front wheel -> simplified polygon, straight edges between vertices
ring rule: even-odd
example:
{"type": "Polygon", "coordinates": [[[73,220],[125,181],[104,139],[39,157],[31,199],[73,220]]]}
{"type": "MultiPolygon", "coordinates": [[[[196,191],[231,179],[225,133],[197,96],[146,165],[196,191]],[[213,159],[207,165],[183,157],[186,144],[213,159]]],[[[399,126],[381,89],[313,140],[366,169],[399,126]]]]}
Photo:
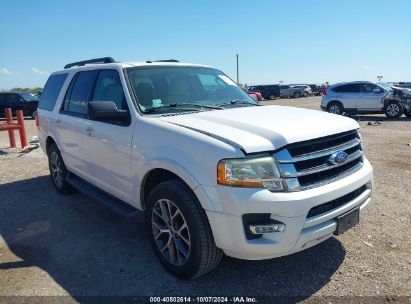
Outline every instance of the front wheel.
{"type": "Polygon", "coordinates": [[[384,109],[384,112],[387,117],[392,119],[401,117],[402,113],[403,115],[404,110],[401,104],[396,101],[392,101],[388,102],[384,109]]]}
{"type": "Polygon", "coordinates": [[[190,189],[181,180],[170,180],[158,184],[150,193],[147,200],[147,207],[145,213],[145,217],[146,229],[153,249],[162,265],[171,273],[180,278],[187,279],[195,278],[203,275],[217,267],[223,257],[223,253],[220,249],[216,247],[210,226],[206,215],[197,199],[190,189]]]}

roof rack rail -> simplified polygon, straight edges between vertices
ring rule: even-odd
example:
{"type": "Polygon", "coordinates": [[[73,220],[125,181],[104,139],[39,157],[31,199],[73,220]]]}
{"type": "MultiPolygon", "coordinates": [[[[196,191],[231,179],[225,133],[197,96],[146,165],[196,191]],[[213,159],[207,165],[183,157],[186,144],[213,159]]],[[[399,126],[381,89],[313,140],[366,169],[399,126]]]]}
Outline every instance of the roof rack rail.
{"type": "Polygon", "coordinates": [[[150,61],[146,61],[146,63],[159,62],[179,62],[178,60],[172,59],[167,59],[165,60],[160,60],[150,61]]]}
{"type": "Polygon", "coordinates": [[[67,69],[76,66],[83,66],[87,64],[96,63],[114,63],[115,61],[113,58],[109,57],[101,57],[103,58],[98,58],[87,60],[76,62],[70,63],[64,66],[64,69],[67,69]]]}

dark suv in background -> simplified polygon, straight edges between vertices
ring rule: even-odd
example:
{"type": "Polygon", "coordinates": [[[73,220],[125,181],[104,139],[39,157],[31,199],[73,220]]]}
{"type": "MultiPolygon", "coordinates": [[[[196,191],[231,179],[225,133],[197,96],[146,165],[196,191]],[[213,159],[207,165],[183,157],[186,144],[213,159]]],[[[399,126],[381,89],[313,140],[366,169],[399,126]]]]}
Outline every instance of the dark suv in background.
{"type": "Polygon", "coordinates": [[[26,92],[0,92],[0,115],[4,117],[4,108],[11,108],[14,116],[16,110],[23,110],[24,116],[30,116],[34,118],[34,113],[37,109],[38,103],[38,98],[26,92]]]}
{"type": "Polygon", "coordinates": [[[254,91],[260,92],[260,93],[264,99],[271,100],[275,99],[280,97],[280,85],[253,85],[255,86],[250,86],[248,89],[248,91],[254,91]]]}

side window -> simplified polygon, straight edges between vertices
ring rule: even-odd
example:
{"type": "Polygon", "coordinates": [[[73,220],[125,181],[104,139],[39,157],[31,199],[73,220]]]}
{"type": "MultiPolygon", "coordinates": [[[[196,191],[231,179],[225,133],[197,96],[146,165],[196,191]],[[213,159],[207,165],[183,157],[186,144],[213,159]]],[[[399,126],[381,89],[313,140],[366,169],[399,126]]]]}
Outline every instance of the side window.
{"type": "Polygon", "coordinates": [[[7,95],[7,100],[8,104],[10,104],[11,105],[20,103],[21,97],[17,94],[11,93],[7,95]]]}
{"type": "Polygon", "coordinates": [[[360,85],[358,84],[345,84],[347,85],[342,85],[333,89],[333,91],[337,92],[346,93],[356,93],[360,92],[360,85]]]}
{"type": "Polygon", "coordinates": [[[6,102],[6,95],[4,94],[0,94],[0,106],[5,106],[6,102]]]}
{"type": "Polygon", "coordinates": [[[72,81],[70,88],[66,96],[63,107],[64,111],[82,116],[86,116],[87,112],[87,103],[89,99],[89,96],[96,72],[94,71],[84,71],[77,74],[72,81]]]}
{"type": "Polygon", "coordinates": [[[128,110],[128,109],[124,93],[119,75],[117,70],[100,70],[99,74],[97,78],[94,93],[91,101],[113,101],[116,105],[119,110],[128,110]]]}
{"type": "Polygon", "coordinates": [[[368,93],[372,93],[374,89],[378,88],[377,87],[376,85],[369,83],[371,84],[365,83],[363,84],[361,84],[361,92],[368,93]]]}
{"type": "Polygon", "coordinates": [[[38,106],[39,110],[40,109],[51,111],[52,111],[54,107],[58,97],[60,91],[66,79],[68,74],[67,73],[63,74],[51,75],[47,81],[44,89],[42,94],[41,94],[38,106]]]}

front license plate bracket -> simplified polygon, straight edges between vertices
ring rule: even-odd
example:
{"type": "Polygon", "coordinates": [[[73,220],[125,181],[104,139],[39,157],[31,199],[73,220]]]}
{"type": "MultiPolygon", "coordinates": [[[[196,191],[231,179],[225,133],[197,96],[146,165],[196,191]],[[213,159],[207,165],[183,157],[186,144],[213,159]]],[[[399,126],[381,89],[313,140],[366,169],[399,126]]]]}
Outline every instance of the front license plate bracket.
{"type": "Polygon", "coordinates": [[[337,236],[342,234],[353,227],[358,224],[359,220],[359,208],[356,208],[344,214],[337,217],[336,219],[337,223],[337,227],[335,231],[334,230],[334,235],[338,235],[337,236]]]}

